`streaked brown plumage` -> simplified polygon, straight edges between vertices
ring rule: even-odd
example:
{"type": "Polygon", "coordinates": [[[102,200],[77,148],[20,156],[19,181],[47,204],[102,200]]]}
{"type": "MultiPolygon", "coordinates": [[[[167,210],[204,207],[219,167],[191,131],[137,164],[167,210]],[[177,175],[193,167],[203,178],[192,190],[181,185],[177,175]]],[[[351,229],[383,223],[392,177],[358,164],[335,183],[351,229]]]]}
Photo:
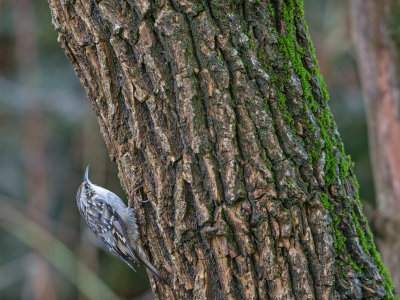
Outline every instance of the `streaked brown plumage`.
{"type": "Polygon", "coordinates": [[[87,166],[83,182],[78,189],[76,197],[77,205],[80,213],[84,218],[92,231],[101,239],[110,252],[126,263],[129,267],[135,270],[131,263],[132,262],[136,263],[141,262],[152,272],[157,281],[160,281],[159,271],[148,261],[144,252],[137,242],[138,238],[138,229],[132,207],[127,207],[119,197],[110,191],[94,184],[89,181],[88,174],[88,168],[87,166]]]}

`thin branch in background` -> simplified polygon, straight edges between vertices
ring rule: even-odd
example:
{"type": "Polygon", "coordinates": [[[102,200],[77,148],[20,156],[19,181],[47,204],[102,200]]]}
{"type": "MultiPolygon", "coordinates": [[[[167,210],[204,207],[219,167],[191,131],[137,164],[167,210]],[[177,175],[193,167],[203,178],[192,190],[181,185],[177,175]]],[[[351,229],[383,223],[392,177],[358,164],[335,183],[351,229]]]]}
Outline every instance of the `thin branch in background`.
{"type": "MultiPolygon", "coordinates": [[[[27,111],[23,119],[23,142],[25,185],[26,199],[28,199],[26,207],[27,213],[37,223],[47,228],[49,221],[46,213],[42,214],[42,218],[36,219],[36,210],[47,212],[49,205],[47,179],[45,163],[45,150],[46,141],[42,115],[39,107],[31,105],[32,109],[27,111]]],[[[22,83],[28,87],[35,87],[39,81],[40,75],[38,66],[37,21],[33,0],[12,1],[15,10],[16,18],[14,23],[16,36],[15,43],[15,54],[16,58],[18,75],[22,83]]],[[[39,256],[35,256],[32,260],[28,271],[35,267],[41,272],[36,276],[31,276],[32,295],[34,299],[57,299],[57,292],[55,288],[55,279],[53,275],[53,271],[46,262],[39,256]]],[[[38,273],[35,269],[34,273],[38,273]]]]}
{"type": "Polygon", "coordinates": [[[47,230],[36,223],[23,214],[16,208],[15,208],[6,201],[0,199],[2,209],[0,211],[0,226],[24,243],[36,251],[48,262],[52,265],[73,284],[74,284],[81,293],[90,299],[102,300],[115,299],[119,299],[117,295],[92,271],[86,265],[76,258],[72,251],[67,248],[62,242],[55,237],[47,230]]]}
{"type": "Polygon", "coordinates": [[[14,51],[16,56],[17,69],[21,81],[30,86],[34,86],[38,81],[38,58],[37,35],[37,22],[33,2],[32,0],[21,0],[17,1],[9,1],[13,6],[15,13],[15,18],[14,22],[15,30],[15,47],[14,51]]]}
{"type": "Polygon", "coordinates": [[[380,250],[383,260],[387,266],[398,289],[400,288],[400,235],[398,229],[398,225],[400,221],[400,139],[400,73],[399,66],[400,60],[399,33],[400,3],[396,0],[378,2],[358,0],[351,3],[353,37],[355,42],[355,49],[358,56],[359,72],[361,79],[367,118],[371,160],[376,194],[377,211],[369,214],[373,217],[371,222],[375,231],[377,244],[380,250]]]}
{"type": "Polygon", "coordinates": [[[29,253],[18,258],[8,262],[0,266],[0,290],[1,290],[25,278],[26,276],[25,268],[32,260],[35,254],[29,253]]]}

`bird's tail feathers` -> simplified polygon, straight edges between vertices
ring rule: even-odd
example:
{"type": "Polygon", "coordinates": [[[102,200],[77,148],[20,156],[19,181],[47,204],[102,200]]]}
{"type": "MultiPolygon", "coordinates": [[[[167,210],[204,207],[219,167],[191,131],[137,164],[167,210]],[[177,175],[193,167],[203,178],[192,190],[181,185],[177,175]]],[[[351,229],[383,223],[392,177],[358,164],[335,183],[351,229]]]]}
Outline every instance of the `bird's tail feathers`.
{"type": "Polygon", "coordinates": [[[158,282],[162,281],[162,279],[159,274],[158,270],[146,259],[148,258],[138,256],[139,260],[151,271],[155,278],[158,282]]]}

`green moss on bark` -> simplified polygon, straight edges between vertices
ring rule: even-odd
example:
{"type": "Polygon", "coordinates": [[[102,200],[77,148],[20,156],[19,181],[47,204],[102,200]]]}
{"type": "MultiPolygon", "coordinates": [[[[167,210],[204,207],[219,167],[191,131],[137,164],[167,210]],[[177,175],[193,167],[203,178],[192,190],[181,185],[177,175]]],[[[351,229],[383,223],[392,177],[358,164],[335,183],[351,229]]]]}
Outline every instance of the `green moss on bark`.
{"type": "MultiPolygon", "coordinates": [[[[309,161],[311,164],[322,157],[322,152],[325,152],[324,179],[327,187],[338,181],[350,180],[351,160],[345,153],[343,144],[335,133],[337,127],[330,112],[327,102],[329,98],[324,81],[319,70],[314,48],[310,39],[304,17],[303,4],[301,0],[286,0],[282,6],[282,11],[285,22],[285,32],[277,37],[278,45],[278,50],[282,55],[284,61],[290,61],[291,65],[285,63],[284,67],[271,76],[272,82],[276,87],[278,102],[278,108],[282,113],[283,118],[294,128],[295,122],[288,112],[287,100],[283,92],[285,87],[291,76],[290,65],[299,78],[305,100],[304,109],[306,113],[310,110],[315,116],[323,142],[323,145],[318,139],[307,140],[309,161]],[[312,74],[304,67],[303,63],[307,50],[296,43],[296,34],[295,21],[302,17],[308,38],[309,48],[314,64],[312,74]],[[318,103],[313,94],[313,89],[310,82],[313,78],[317,78],[321,99],[318,103]]],[[[383,279],[383,285],[387,293],[388,300],[394,298],[394,286],[375,246],[372,235],[364,216],[363,221],[364,230],[354,209],[354,206],[350,200],[351,213],[358,236],[363,249],[375,262],[383,279]]],[[[340,229],[340,218],[334,211],[334,204],[330,202],[328,194],[322,193],[320,199],[323,205],[327,210],[332,212],[332,222],[331,226],[336,240],[333,244],[337,250],[346,253],[346,239],[340,229]]],[[[347,262],[356,272],[361,273],[363,266],[358,266],[349,255],[347,262]]],[[[355,199],[361,210],[361,206],[358,194],[358,184],[355,179],[356,192],[355,199]]],[[[269,8],[271,16],[275,15],[275,10],[269,2],[269,8]]],[[[257,56],[264,64],[262,52],[258,51],[257,56]]],[[[309,130],[315,130],[310,123],[309,130]]]]}
{"type": "Polygon", "coordinates": [[[337,214],[333,214],[333,218],[332,216],[333,221],[332,225],[332,229],[334,233],[336,240],[334,243],[334,247],[335,247],[337,251],[341,252],[345,252],[346,246],[345,242],[346,240],[345,236],[342,233],[339,227],[340,227],[340,219],[338,215],[337,214]]]}
{"type": "Polygon", "coordinates": [[[324,193],[321,193],[320,198],[320,199],[322,203],[326,209],[332,211],[334,210],[334,206],[328,199],[328,194],[324,193]]]}

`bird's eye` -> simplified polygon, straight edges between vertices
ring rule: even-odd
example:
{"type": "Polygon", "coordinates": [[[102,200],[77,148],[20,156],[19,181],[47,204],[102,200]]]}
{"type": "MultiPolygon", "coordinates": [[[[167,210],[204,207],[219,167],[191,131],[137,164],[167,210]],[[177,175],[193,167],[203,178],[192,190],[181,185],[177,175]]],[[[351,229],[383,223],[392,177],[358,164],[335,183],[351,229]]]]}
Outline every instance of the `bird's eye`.
{"type": "Polygon", "coordinates": [[[90,198],[92,197],[94,193],[93,191],[88,184],[85,184],[85,191],[84,189],[86,196],[86,197],[90,198]]]}

